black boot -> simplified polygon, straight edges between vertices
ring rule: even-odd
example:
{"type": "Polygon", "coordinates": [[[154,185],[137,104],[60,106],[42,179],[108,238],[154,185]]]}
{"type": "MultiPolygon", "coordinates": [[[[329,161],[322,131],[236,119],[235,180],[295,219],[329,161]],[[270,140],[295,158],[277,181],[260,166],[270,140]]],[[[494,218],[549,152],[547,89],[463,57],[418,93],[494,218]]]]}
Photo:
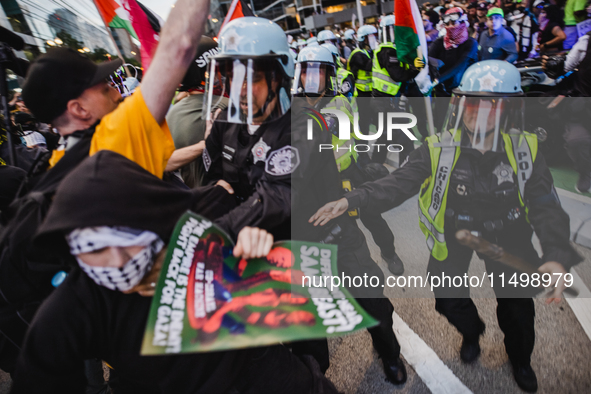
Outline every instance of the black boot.
{"type": "Polygon", "coordinates": [[[478,357],[480,355],[481,349],[479,345],[479,336],[475,340],[464,337],[460,351],[460,356],[461,360],[465,363],[471,363],[475,361],[478,357]]]}
{"type": "Polygon", "coordinates": [[[385,358],[382,358],[382,361],[385,374],[388,381],[395,385],[400,385],[406,382],[407,378],[407,374],[405,366],[403,362],[400,357],[393,360],[389,360],[385,358]]]}
{"type": "Polygon", "coordinates": [[[512,364],[514,377],[519,387],[524,391],[533,393],[537,391],[538,388],[537,377],[530,364],[524,365],[520,365],[516,363],[512,364]]]}
{"type": "Polygon", "coordinates": [[[392,274],[397,275],[402,275],[404,272],[404,267],[403,263],[399,257],[396,253],[391,257],[387,257],[382,253],[381,255],[384,260],[387,264],[388,269],[392,274]]]}

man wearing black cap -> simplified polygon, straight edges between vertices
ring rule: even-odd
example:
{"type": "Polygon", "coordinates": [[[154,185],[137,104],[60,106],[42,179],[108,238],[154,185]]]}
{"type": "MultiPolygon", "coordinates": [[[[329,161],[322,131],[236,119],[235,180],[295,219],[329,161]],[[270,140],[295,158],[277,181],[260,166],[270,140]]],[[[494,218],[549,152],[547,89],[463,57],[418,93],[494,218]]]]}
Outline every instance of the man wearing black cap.
{"type": "MultiPolygon", "coordinates": [[[[201,186],[204,174],[203,161],[199,159],[205,147],[206,129],[211,128],[211,123],[207,128],[207,122],[202,115],[204,97],[205,77],[210,58],[218,53],[218,45],[213,39],[203,36],[200,41],[196,56],[188,70],[182,82],[180,91],[187,92],[188,96],[173,106],[166,117],[177,151],[171,158],[167,166],[167,170],[175,170],[180,167],[180,173],[185,184],[191,188],[201,186]]],[[[218,97],[215,101],[217,105],[212,108],[214,114],[219,110],[225,110],[227,106],[227,99],[218,97]]]]}
{"type": "Polygon", "coordinates": [[[473,33],[472,37],[478,40],[481,33],[483,33],[487,28],[486,24],[487,20],[488,3],[484,1],[479,1],[476,7],[476,17],[472,25],[473,29],[473,33]]]}

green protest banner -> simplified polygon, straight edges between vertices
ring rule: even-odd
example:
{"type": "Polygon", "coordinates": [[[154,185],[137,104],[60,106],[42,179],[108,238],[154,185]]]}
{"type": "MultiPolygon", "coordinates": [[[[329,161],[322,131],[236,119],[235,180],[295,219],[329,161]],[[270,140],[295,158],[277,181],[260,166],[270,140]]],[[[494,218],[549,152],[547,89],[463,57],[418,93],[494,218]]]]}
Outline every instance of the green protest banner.
{"type": "Polygon", "coordinates": [[[266,258],[247,260],[235,258],[232,253],[234,244],[226,234],[206,219],[191,212],[186,212],[176,225],[155,291],[143,340],[141,355],[205,352],[267,345],[290,341],[338,336],[376,325],[376,321],[363,310],[344,288],[322,289],[301,285],[306,271],[316,263],[325,275],[329,266],[333,275],[338,276],[336,261],[337,247],[333,245],[294,241],[277,242],[266,258]],[[336,294],[344,298],[330,298],[336,294]]]}

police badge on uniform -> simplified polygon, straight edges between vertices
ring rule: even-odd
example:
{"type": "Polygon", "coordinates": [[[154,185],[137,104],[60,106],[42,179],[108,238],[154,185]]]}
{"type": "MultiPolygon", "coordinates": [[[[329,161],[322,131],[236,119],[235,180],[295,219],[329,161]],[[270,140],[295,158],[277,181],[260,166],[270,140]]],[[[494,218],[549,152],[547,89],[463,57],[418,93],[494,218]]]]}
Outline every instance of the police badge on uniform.
{"type": "Polygon", "coordinates": [[[253,155],[253,163],[255,164],[259,161],[265,161],[267,157],[267,154],[271,147],[263,141],[262,136],[259,141],[252,147],[251,151],[253,155]]]}
{"type": "Polygon", "coordinates": [[[501,163],[494,169],[493,174],[497,176],[498,181],[498,185],[500,185],[505,182],[509,182],[514,183],[513,174],[513,170],[511,166],[505,163],[501,163]]]}
{"type": "Polygon", "coordinates": [[[278,150],[272,152],[266,162],[265,171],[270,174],[276,176],[286,175],[292,173],[300,163],[299,153],[297,149],[290,146],[286,146],[278,150]]]}

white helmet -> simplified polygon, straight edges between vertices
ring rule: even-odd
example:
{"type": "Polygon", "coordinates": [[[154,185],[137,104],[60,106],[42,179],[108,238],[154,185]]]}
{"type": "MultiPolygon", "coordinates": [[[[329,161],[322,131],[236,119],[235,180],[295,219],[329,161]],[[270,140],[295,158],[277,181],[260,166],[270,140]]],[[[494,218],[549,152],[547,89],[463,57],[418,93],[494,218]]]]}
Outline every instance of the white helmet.
{"type": "Polygon", "coordinates": [[[373,34],[377,34],[377,29],[372,25],[363,25],[358,29],[357,36],[358,41],[362,41],[367,36],[373,34]]]}
{"type": "Polygon", "coordinates": [[[318,45],[318,41],[316,37],[312,37],[308,39],[306,43],[308,47],[309,46],[313,46],[318,45]]]}
{"type": "Polygon", "coordinates": [[[281,27],[272,21],[263,18],[255,17],[245,17],[236,19],[228,23],[220,33],[218,41],[220,50],[216,58],[224,58],[240,56],[243,57],[263,57],[267,56],[276,58],[283,68],[287,76],[293,77],[294,65],[292,61],[285,33],[281,27]]]}
{"type": "Polygon", "coordinates": [[[311,46],[302,50],[298,56],[296,65],[294,81],[292,91],[292,95],[297,96],[318,97],[322,96],[327,97],[333,97],[338,93],[336,74],[336,68],[332,54],[329,50],[322,46],[311,46]]]}
{"type": "Polygon", "coordinates": [[[335,56],[340,56],[339,52],[336,46],[330,43],[325,43],[321,45],[320,46],[327,49],[335,56]]]}
{"type": "Polygon", "coordinates": [[[299,50],[300,48],[300,50],[304,47],[306,46],[306,40],[301,38],[297,40],[297,46],[299,50]]]}
{"type": "Polygon", "coordinates": [[[380,22],[381,34],[381,39],[382,43],[390,42],[394,43],[394,31],[395,19],[394,15],[388,15],[383,18],[380,22]]]}
{"type": "Polygon", "coordinates": [[[353,29],[349,29],[344,32],[344,39],[347,40],[355,40],[355,32],[353,29]]]}
{"type": "Polygon", "coordinates": [[[219,53],[211,59],[204,101],[204,111],[209,121],[212,110],[224,96],[228,97],[228,109],[218,116],[217,121],[236,123],[259,124],[279,118],[289,110],[291,103],[288,93],[294,73],[294,59],[283,30],[275,23],[264,18],[252,17],[244,17],[233,20],[227,24],[219,34],[219,53]]]}
{"type": "Polygon", "coordinates": [[[319,44],[322,44],[326,42],[331,42],[335,43],[337,40],[337,38],[334,33],[330,30],[324,30],[319,33],[318,32],[317,39],[319,44]]]}
{"type": "Polygon", "coordinates": [[[357,34],[358,40],[360,43],[364,41],[367,36],[367,40],[366,45],[368,45],[372,50],[376,48],[377,44],[377,29],[372,25],[364,25],[359,28],[357,34]]]}
{"type": "Polygon", "coordinates": [[[393,15],[390,15],[383,17],[380,22],[380,27],[392,26],[395,25],[395,16],[393,15]]]}

